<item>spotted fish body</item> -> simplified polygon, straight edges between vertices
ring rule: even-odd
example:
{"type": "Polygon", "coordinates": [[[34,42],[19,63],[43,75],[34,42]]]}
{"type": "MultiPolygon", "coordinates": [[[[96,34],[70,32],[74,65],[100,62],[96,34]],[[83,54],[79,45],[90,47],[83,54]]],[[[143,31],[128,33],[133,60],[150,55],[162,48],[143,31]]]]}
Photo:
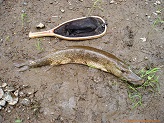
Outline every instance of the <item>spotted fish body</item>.
{"type": "Polygon", "coordinates": [[[21,72],[22,71],[27,70],[27,69],[37,67],[48,65],[52,65],[54,66],[64,64],[73,63],[82,64],[96,68],[101,70],[107,72],[111,73],[120,78],[128,81],[131,83],[138,85],[141,85],[143,82],[140,77],[139,77],[129,69],[129,66],[112,54],[109,53],[92,47],[84,46],[72,46],[65,49],[59,50],[52,53],[40,59],[39,59],[33,61],[29,61],[22,64],[17,64],[16,67],[19,67],[21,72]]]}

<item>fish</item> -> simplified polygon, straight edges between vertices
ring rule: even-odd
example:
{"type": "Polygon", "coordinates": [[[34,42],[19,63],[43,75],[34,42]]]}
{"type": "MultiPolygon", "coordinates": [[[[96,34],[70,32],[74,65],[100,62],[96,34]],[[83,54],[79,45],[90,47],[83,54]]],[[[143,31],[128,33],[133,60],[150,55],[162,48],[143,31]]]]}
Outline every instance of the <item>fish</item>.
{"type": "Polygon", "coordinates": [[[87,66],[102,70],[103,71],[110,73],[121,79],[126,81],[135,85],[141,85],[143,84],[143,80],[130,69],[129,65],[126,64],[121,60],[114,55],[105,51],[93,47],[85,46],[69,46],[69,47],[55,51],[46,56],[41,58],[42,59],[30,60],[29,61],[19,64],[15,64],[16,67],[19,68],[19,71],[23,71],[33,68],[49,65],[55,66],[59,65],[72,63],[79,64],[87,65],[87,66]]]}

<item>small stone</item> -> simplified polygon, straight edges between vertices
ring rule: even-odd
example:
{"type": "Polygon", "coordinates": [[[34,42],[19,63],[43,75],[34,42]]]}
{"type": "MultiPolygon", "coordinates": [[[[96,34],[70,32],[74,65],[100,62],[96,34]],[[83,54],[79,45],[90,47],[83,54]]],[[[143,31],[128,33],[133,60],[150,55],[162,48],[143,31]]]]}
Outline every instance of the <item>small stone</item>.
{"type": "Polygon", "coordinates": [[[136,58],[133,58],[133,61],[136,61],[136,58]]]}
{"type": "Polygon", "coordinates": [[[148,57],[144,57],[145,60],[148,60],[148,57]]]}
{"type": "Polygon", "coordinates": [[[19,92],[17,89],[14,93],[15,96],[18,96],[19,92]]]}
{"type": "Polygon", "coordinates": [[[9,113],[12,111],[10,109],[6,111],[9,113]]]}
{"type": "Polygon", "coordinates": [[[111,4],[115,3],[115,1],[113,0],[111,0],[110,3],[111,4]]]}
{"type": "Polygon", "coordinates": [[[23,2],[23,6],[24,4],[26,7],[27,3],[28,2],[23,2]]]}
{"type": "Polygon", "coordinates": [[[155,12],[153,12],[154,15],[159,15],[155,12]]]}
{"type": "Polygon", "coordinates": [[[50,4],[53,4],[53,1],[51,1],[50,4]]]}
{"type": "Polygon", "coordinates": [[[156,11],[157,14],[161,14],[161,11],[156,11]]]}
{"type": "Polygon", "coordinates": [[[20,102],[20,103],[24,105],[25,106],[29,106],[31,103],[29,99],[25,98],[20,102]]]}
{"type": "Polygon", "coordinates": [[[145,38],[141,38],[139,39],[143,41],[141,42],[146,42],[146,38],[144,37],[145,38]]]}
{"type": "Polygon", "coordinates": [[[0,106],[5,106],[6,102],[5,100],[0,100],[0,106]]]}
{"type": "Polygon", "coordinates": [[[25,10],[20,11],[23,13],[25,13],[25,10]]]}
{"type": "Polygon", "coordinates": [[[93,81],[97,83],[103,81],[104,79],[100,76],[94,76],[93,79],[93,81]]]}
{"type": "Polygon", "coordinates": [[[24,97],[25,95],[25,93],[21,91],[20,93],[19,91],[19,95],[20,97],[24,97]]]}
{"type": "Polygon", "coordinates": [[[3,88],[7,86],[7,83],[2,83],[1,87],[3,87],[3,88]]]}
{"type": "Polygon", "coordinates": [[[39,23],[36,27],[36,28],[41,29],[45,27],[45,25],[41,23],[39,23]]]}
{"type": "Polygon", "coordinates": [[[162,3],[158,0],[155,2],[160,5],[162,3]]]}
{"type": "Polygon", "coordinates": [[[11,92],[6,92],[4,95],[3,100],[7,101],[9,104],[10,105],[15,105],[18,101],[18,97],[17,97],[11,92]]]}
{"type": "Polygon", "coordinates": [[[9,105],[13,105],[17,104],[18,100],[18,97],[14,97],[16,98],[12,98],[14,99],[9,102],[8,100],[8,102],[9,105]]]}
{"type": "Polygon", "coordinates": [[[5,89],[5,91],[11,92],[15,90],[13,86],[7,86],[5,89]]]}
{"type": "Polygon", "coordinates": [[[63,9],[59,10],[63,13],[66,11],[63,9]]]}
{"type": "Polygon", "coordinates": [[[69,6],[69,10],[72,10],[74,8],[71,6],[69,6]]]}
{"type": "Polygon", "coordinates": [[[3,97],[4,93],[4,92],[0,87],[0,99],[3,97]]]}

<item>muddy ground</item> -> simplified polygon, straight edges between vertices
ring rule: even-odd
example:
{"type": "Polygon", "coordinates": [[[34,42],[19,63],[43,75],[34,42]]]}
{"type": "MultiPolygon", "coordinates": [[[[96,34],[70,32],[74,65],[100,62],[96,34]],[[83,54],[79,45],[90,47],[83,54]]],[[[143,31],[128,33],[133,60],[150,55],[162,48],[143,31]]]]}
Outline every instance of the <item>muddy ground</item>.
{"type": "Polygon", "coordinates": [[[24,123],[85,123],[118,123],[129,122],[124,120],[144,120],[146,121],[135,121],[136,123],[141,122],[153,122],[148,120],[157,120],[163,123],[164,121],[164,74],[163,70],[164,60],[164,25],[158,21],[158,18],[164,19],[163,11],[164,5],[162,0],[115,0],[114,3],[110,3],[110,0],[102,0],[101,4],[91,10],[94,1],[88,0],[4,0],[0,0],[0,84],[6,82],[7,84],[16,88],[21,88],[19,102],[13,106],[7,105],[0,110],[0,122],[5,123],[23,122],[24,123]],[[112,53],[129,64],[130,64],[133,71],[137,72],[143,68],[148,67],[146,68],[160,67],[161,69],[158,73],[160,85],[160,93],[147,93],[143,98],[142,106],[132,109],[132,102],[128,97],[127,88],[127,84],[110,74],[99,70],[82,65],[72,64],[57,66],[50,69],[48,66],[33,69],[23,72],[18,72],[13,63],[23,62],[27,60],[31,60],[43,57],[55,49],[60,49],[74,45],[83,45],[95,47],[112,53]],[[84,41],[69,41],[63,40],[53,37],[49,37],[30,39],[28,37],[29,32],[48,30],[67,20],[88,15],[94,15],[102,17],[108,23],[107,33],[102,37],[97,39],[84,41]],[[45,24],[46,28],[39,30],[34,27],[41,22],[45,24]],[[25,98],[30,102],[23,104],[21,102],[25,98]],[[144,40],[139,38],[147,38],[144,40]],[[37,45],[39,41],[40,46],[37,45]]]}

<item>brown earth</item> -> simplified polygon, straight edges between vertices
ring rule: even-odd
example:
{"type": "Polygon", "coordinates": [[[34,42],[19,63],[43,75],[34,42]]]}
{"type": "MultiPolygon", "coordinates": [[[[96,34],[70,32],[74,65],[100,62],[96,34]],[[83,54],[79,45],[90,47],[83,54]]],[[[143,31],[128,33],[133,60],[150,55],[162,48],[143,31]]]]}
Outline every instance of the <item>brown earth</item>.
{"type": "Polygon", "coordinates": [[[14,123],[17,119],[21,119],[23,123],[72,123],[124,123],[124,120],[134,119],[141,120],[158,120],[162,123],[164,122],[164,74],[163,70],[164,60],[164,27],[162,23],[153,24],[159,18],[164,19],[163,12],[164,5],[162,0],[158,4],[154,4],[157,0],[117,0],[111,5],[109,0],[102,0],[101,4],[90,11],[94,1],[88,0],[4,0],[0,0],[0,79],[0,83],[5,82],[10,85],[16,86],[29,85],[22,90],[23,95],[21,96],[17,105],[13,106],[8,105],[0,111],[0,122],[5,123],[14,123]],[[145,67],[149,68],[158,67],[162,69],[158,72],[160,85],[160,93],[158,94],[148,93],[143,96],[143,105],[132,110],[132,102],[129,100],[127,90],[127,84],[110,74],[96,69],[81,65],[74,64],[64,65],[54,67],[47,71],[48,67],[42,67],[29,70],[21,73],[17,71],[13,64],[15,63],[33,59],[41,58],[55,49],[61,49],[67,46],[71,46],[74,45],[83,45],[95,47],[114,54],[131,65],[132,69],[136,72],[145,67]],[[107,22],[108,26],[107,33],[102,37],[97,39],[84,41],[69,41],[63,40],[53,37],[46,37],[38,39],[28,39],[28,33],[30,32],[47,30],[52,28],[63,22],[71,19],[90,15],[94,15],[102,17],[107,22]],[[41,22],[45,24],[46,28],[38,30],[34,27],[41,22]],[[25,106],[20,103],[23,98],[29,99],[31,103],[25,106]],[[35,46],[39,40],[41,43],[41,49],[35,46]],[[154,12],[161,9],[161,13],[157,15],[154,12]],[[146,37],[146,41],[139,39],[146,37]],[[27,93],[33,93],[30,95],[27,93]]]}

